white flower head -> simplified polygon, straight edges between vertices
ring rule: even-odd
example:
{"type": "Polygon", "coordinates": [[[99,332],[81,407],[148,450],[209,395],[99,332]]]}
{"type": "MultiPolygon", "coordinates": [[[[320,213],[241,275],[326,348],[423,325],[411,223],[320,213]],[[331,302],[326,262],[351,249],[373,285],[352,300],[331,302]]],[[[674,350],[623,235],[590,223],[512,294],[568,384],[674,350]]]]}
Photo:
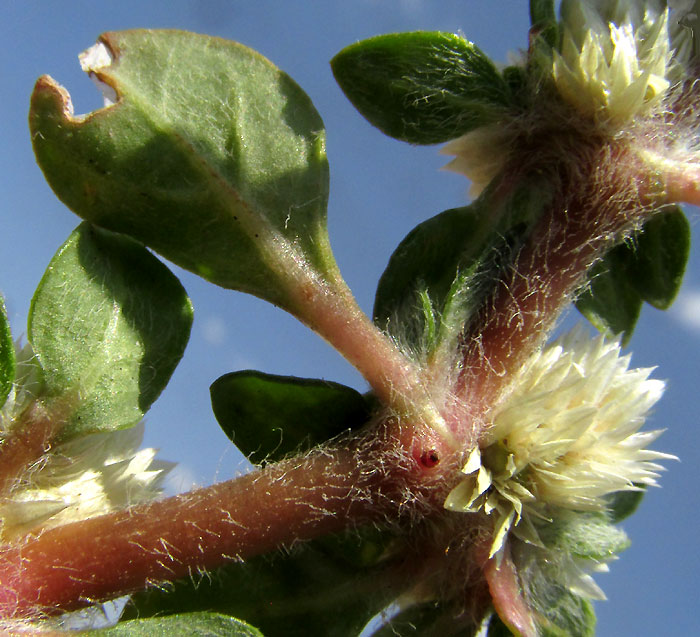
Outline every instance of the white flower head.
{"type": "Polygon", "coordinates": [[[639,432],[648,412],[661,396],[665,385],[662,381],[649,379],[650,369],[629,369],[629,356],[621,356],[619,342],[606,340],[601,336],[592,339],[581,329],[575,329],[533,356],[519,372],[508,395],[489,416],[492,425],[476,448],[470,454],[462,470],[464,478],[448,495],[445,505],[448,510],[485,513],[494,518],[494,532],[490,555],[494,556],[502,551],[509,532],[528,543],[541,547],[537,526],[548,522],[557,510],[584,511],[604,511],[607,505],[606,496],[615,492],[640,490],[639,485],[654,485],[662,467],[656,461],[674,457],[645,448],[660,435],[661,431],[639,432]]]}
{"type": "MultiPolygon", "coordinates": [[[[149,448],[139,450],[145,429],[142,423],[132,428],[83,436],[53,447],[24,472],[7,496],[0,500],[0,541],[8,541],[35,532],[95,516],[142,501],[149,500],[159,495],[162,481],[174,463],[153,460],[157,451],[149,448]]],[[[0,411],[0,437],[9,430],[22,412],[41,391],[40,372],[31,348],[28,344],[22,348],[17,347],[17,371],[14,384],[6,402],[0,411]]]]}
{"type": "Polygon", "coordinates": [[[646,113],[662,103],[670,87],[683,77],[684,67],[690,54],[692,31],[679,23],[687,15],[688,7],[681,5],[671,13],[663,0],[563,0],[561,7],[562,23],[561,47],[553,55],[553,77],[559,93],[583,114],[616,127],[624,125],[638,115],[646,113]]]}

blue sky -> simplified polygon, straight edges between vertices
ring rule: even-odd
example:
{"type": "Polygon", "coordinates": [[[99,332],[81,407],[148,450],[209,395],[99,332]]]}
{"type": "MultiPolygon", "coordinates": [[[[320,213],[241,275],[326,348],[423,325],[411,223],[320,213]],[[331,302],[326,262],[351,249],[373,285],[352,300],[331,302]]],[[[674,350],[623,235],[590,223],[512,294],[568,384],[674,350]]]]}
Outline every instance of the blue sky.
{"type": "MultiPolygon", "coordinates": [[[[433,147],[414,148],[384,137],[356,113],[333,81],[328,61],[340,48],[360,39],[385,32],[422,29],[461,32],[498,61],[505,62],[509,51],[527,46],[527,2],[511,0],[354,0],[350,2],[207,0],[156,2],[47,2],[7,0],[2,7],[0,63],[3,150],[0,156],[0,191],[3,223],[0,238],[0,290],[5,296],[16,336],[23,334],[30,297],[53,253],[79,221],[54,197],[33,160],[26,120],[29,96],[37,76],[47,72],[70,90],[77,113],[100,107],[101,97],[78,66],[77,54],[91,45],[102,31],[141,27],[186,29],[237,40],[260,51],[288,73],[309,93],[326,123],[331,174],[329,233],[340,267],[364,310],[371,311],[375,286],[394,247],[415,224],[432,215],[465,202],[468,182],[439,168],[446,162],[433,147]]],[[[696,486],[700,461],[700,394],[697,390],[700,346],[700,252],[696,210],[690,210],[695,246],[683,290],[672,311],[663,314],[646,306],[631,345],[634,366],[658,366],[655,377],[669,380],[669,387],[647,428],[668,428],[654,448],[680,456],[681,463],[670,462],[659,488],[648,494],[639,512],[624,524],[634,544],[610,570],[596,578],[610,599],[597,605],[600,636],[690,634],[696,632],[700,555],[696,545],[700,500],[696,486]]],[[[196,316],[190,346],[168,389],[147,416],[146,444],[161,448],[160,457],[182,463],[170,484],[202,484],[234,476],[247,467],[219,429],[209,407],[208,385],[221,374],[248,367],[272,373],[325,378],[365,389],[362,378],[325,343],[279,310],[243,294],[218,289],[181,270],[176,271],[193,299],[196,316]]]]}

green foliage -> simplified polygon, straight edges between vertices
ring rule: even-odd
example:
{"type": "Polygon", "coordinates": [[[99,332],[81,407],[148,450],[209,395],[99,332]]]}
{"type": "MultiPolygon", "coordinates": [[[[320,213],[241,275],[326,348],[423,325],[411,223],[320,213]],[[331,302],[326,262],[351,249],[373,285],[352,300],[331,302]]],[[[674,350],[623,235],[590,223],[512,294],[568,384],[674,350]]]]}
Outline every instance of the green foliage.
{"type": "Polygon", "coordinates": [[[539,633],[543,637],[593,637],[595,633],[596,618],[592,603],[588,600],[571,592],[566,585],[557,584],[555,572],[537,571],[529,583],[531,599],[536,600],[535,619],[539,633]]]}
{"type": "Polygon", "coordinates": [[[689,256],[690,246],[690,228],[687,218],[679,206],[670,206],[664,211],[651,218],[633,241],[613,248],[602,261],[594,266],[589,274],[589,285],[576,300],[576,307],[599,331],[623,335],[623,342],[629,341],[644,301],[659,309],[668,309],[678,293],[689,256]]]}
{"type": "Polygon", "coordinates": [[[579,558],[601,561],[609,559],[629,547],[629,540],[625,532],[613,524],[610,518],[606,513],[591,512],[572,512],[558,511],[553,522],[542,525],[538,530],[542,542],[549,548],[560,550],[579,558]]]}
{"type": "Polygon", "coordinates": [[[532,27],[532,33],[537,36],[549,46],[554,48],[558,43],[558,26],[556,16],[554,0],[530,0],[530,16],[532,27]]]}
{"type": "Polygon", "coordinates": [[[15,378],[16,368],[15,350],[9,323],[4,303],[0,298],[0,408],[4,404],[11,390],[15,378]]]}
{"type": "Polygon", "coordinates": [[[416,144],[431,144],[445,142],[486,124],[496,121],[512,103],[507,85],[490,59],[472,43],[457,35],[439,32],[414,32],[383,35],[361,41],[344,49],[334,57],[331,63],[336,80],[352,103],[369,122],[391,137],[416,144]]]}
{"type": "Polygon", "coordinates": [[[374,322],[413,346],[420,345],[430,350],[462,328],[479,306],[482,296],[509,257],[510,250],[519,243],[520,238],[537,218],[547,201],[546,191],[534,183],[513,193],[507,200],[495,205],[488,189],[483,196],[468,206],[446,211],[419,224],[406,236],[393,253],[378,285],[373,312],[374,322]]]}
{"type": "Polygon", "coordinates": [[[613,493],[607,499],[608,507],[608,515],[612,523],[618,523],[628,517],[635,512],[642,500],[645,494],[644,485],[637,485],[640,491],[621,491],[613,493]]]}
{"type": "Polygon", "coordinates": [[[72,118],[66,107],[67,95],[48,77],[39,78],[31,99],[30,126],[37,160],[57,196],[79,216],[107,229],[131,235],[179,265],[219,285],[252,293],[289,309],[295,301],[289,298],[288,279],[296,275],[289,264],[335,272],[325,227],[328,181],[323,124],[307,95],[287,76],[259,54],[237,43],[185,32],[135,30],[102,35],[101,40],[117,58],[111,65],[93,69],[94,75],[117,91],[118,103],[81,118],[72,118]]]}
{"type": "Polygon", "coordinates": [[[28,336],[43,370],[48,396],[77,399],[70,409],[69,421],[61,433],[63,440],[79,435],[133,426],[140,420],[168,382],[183,353],[188,340],[192,319],[192,308],[184,289],[169,270],[140,244],[128,238],[82,223],[71,235],[52,259],[34,295],[29,313],[28,336]]]}
{"type": "Polygon", "coordinates": [[[397,595],[396,583],[386,579],[383,563],[378,562],[386,547],[386,539],[373,530],[363,535],[333,536],[295,547],[286,555],[260,556],[243,563],[233,563],[198,579],[179,580],[168,590],[153,589],[135,594],[125,610],[124,619],[208,610],[229,614],[243,619],[258,627],[268,637],[305,637],[313,635],[328,637],[356,637],[370,619],[397,595]]]}
{"type": "Polygon", "coordinates": [[[589,280],[588,287],[576,298],[576,307],[599,331],[613,335],[622,334],[622,343],[627,343],[638,320],[643,302],[639,295],[630,283],[626,268],[628,261],[629,248],[626,244],[612,249],[604,259],[593,267],[588,274],[589,280]]]}
{"type": "Polygon", "coordinates": [[[196,612],[162,617],[156,617],[145,619],[135,619],[123,622],[109,628],[89,631],[83,634],[98,637],[170,637],[174,635],[187,635],[193,637],[263,637],[262,633],[248,624],[229,616],[207,612],[196,612]]]}
{"type": "Polygon", "coordinates": [[[675,205],[669,207],[663,212],[651,218],[644,226],[643,230],[636,239],[636,248],[630,255],[630,281],[642,299],[658,309],[665,310],[669,308],[679,291],[690,253],[690,242],[691,232],[690,225],[680,206],[675,205]]]}
{"type": "Polygon", "coordinates": [[[354,389],[336,383],[320,380],[278,376],[248,370],[226,374],[215,381],[210,388],[213,409],[219,423],[226,434],[253,463],[278,460],[292,453],[308,449],[349,429],[357,428],[367,422],[371,412],[369,402],[354,389]]]}

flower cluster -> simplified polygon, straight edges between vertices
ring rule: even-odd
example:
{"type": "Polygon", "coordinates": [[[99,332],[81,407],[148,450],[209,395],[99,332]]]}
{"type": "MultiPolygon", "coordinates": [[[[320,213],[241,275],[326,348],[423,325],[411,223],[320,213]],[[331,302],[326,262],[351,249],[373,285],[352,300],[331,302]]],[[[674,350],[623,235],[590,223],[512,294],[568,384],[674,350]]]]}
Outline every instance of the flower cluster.
{"type": "Polygon", "coordinates": [[[619,343],[600,336],[591,340],[582,329],[576,329],[533,356],[515,378],[509,394],[489,416],[492,424],[463,467],[464,478],[447,497],[444,507],[454,511],[486,513],[494,518],[494,530],[490,556],[501,554],[509,532],[530,545],[542,546],[537,527],[550,522],[558,511],[605,511],[607,504],[606,496],[616,492],[638,490],[644,485],[655,485],[660,467],[656,461],[674,457],[645,448],[660,435],[661,431],[639,432],[646,415],[663,393],[663,381],[649,379],[650,369],[629,369],[629,356],[621,356],[619,343]]]}
{"type": "MultiPolygon", "coordinates": [[[[148,448],[139,450],[143,435],[143,424],[129,429],[80,437],[55,446],[35,462],[20,478],[0,504],[0,540],[9,541],[30,533],[99,515],[139,502],[151,499],[158,495],[163,478],[172,467],[172,463],[154,460],[156,450],[148,448]]],[[[0,413],[0,434],[10,431],[19,416],[41,391],[40,372],[31,348],[28,344],[17,352],[17,371],[14,385],[0,413]]]]}
{"type": "Polygon", "coordinates": [[[683,77],[691,49],[692,32],[680,22],[689,7],[681,6],[671,14],[663,1],[652,0],[642,3],[615,0],[611,2],[572,0],[564,0],[561,5],[562,33],[560,50],[553,51],[553,78],[559,93],[580,112],[614,126],[624,125],[638,115],[649,111],[662,103],[670,87],[683,77]]]}
{"type": "MultiPolygon", "coordinates": [[[[532,82],[531,91],[538,92],[547,76],[561,100],[606,135],[614,135],[637,119],[665,108],[665,101],[671,89],[687,76],[695,45],[692,21],[698,17],[691,12],[693,0],[676,0],[668,3],[664,0],[562,0],[559,43],[546,56],[538,49],[533,65],[539,68],[537,82],[532,82]]],[[[517,143],[517,136],[524,130],[529,135],[534,134],[528,119],[521,121],[519,114],[507,114],[498,122],[475,129],[448,143],[441,149],[441,153],[454,156],[445,168],[466,175],[471,181],[470,195],[478,196],[503,168],[517,143]]],[[[532,100],[541,108],[551,108],[551,100],[548,94],[546,100],[532,100]]],[[[546,112],[538,114],[545,123],[551,120],[546,112]]]]}

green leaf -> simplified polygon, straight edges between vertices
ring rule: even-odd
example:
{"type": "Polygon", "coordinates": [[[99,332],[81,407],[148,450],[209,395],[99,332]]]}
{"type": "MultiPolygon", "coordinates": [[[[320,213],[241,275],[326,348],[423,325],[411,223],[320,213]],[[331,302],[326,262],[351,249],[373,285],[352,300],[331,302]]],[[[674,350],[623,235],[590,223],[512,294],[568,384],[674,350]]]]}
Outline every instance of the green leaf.
{"type": "Polygon", "coordinates": [[[66,92],[46,75],[38,80],[31,99],[30,124],[35,153],[46,178],[60,199],[80,216],[102,227],[132,236],[179,265],[223,287],[246,291],[289,309],[298,301],[290,289],[310,269],[333,274],[336,267],[330,250],[325,223],[328,188],[328,173],[323,122],[306,94],[289,77],[261,55],[241,45],[221,39],[177,31],[136,30],[103,34],[99,41],[115,59],[106,65],[88,56],[82,66],[117,93],[117,103],[83,117],[72,117],[66,92]]]}
{"type": "Polygon", "coordinates": [[[589,272],[589,285],[578,297],[575,303],[577,308],[599,331],[613,335],[621,334],[623,344],[628,341],[638,320],[643,302],[639,294],[630,282],[627,267],[629,246],[625,244],[615,247],[596,265],[589,272]]]}
{"type": "MultiPolygon", "coordinates": [[[[375,564],[383,551],[373,550],[374,557],[368,561],[347,559],[363,552],[352,545],[363,546],[364,539],[342,536],[334,546],[317,541],[295,546],[288,555],[260,556],[242,563],[234,563],[216,570],[199,579],[186,579],[175,582],[169,590],[152,589],[133,595],[125,610],[124,618],[164,615],[204,609],[235,615],[256,626],[268,637],[305,637],[316,635],[327,637],[356,637],[371,618],[395,598],[399,591],[383,577],[383,563],[375,564]]],[[[393,583],[399,579],[394,574],[393,583]]]]}
{"type": "Polygon", "coordinates": [[[555,11],[554,0],[530,0],[529,5],[531,23],[533,26],[547,24],[552,22],[556,22],[556,15],[555,11]]]}
{"type": "Polygon", "coordinates": [[[496,121],[511,104],[511,97],[507,85],[490,59],[472,43],[457,35],[439,32],[410,32],[384,35],[364,40],[343,49],[331,61],[332,70],[339,85],[353,104],[369,122],[391,137],[417,144],[441,143],[457,137],[475,128],[496,121]]]}
{"type": "Polygon", "coordinates": [[[623,334],[623,344],[628,341],[636,324],[644,300],[659,309],[669,309],[680,287],[690,251],[690,228],[687,218],[679,206],[672,206],[650,219],[633,239],[615,247],[589,272],[590,286],[579,295],[576,301],[577,308],[599,331],[614,334],[623,334]]]}
{"type": "Polygon", "coordinates": [[[618,523],[628,517],[635,512],[642,500],[645,494],[645,485],[638,484],[639,491],[620,491],[612,493],[607,497],[608,513],[611,522],[618,523]]]}
{"type": "Polygon", "coordinates": [[[538,36],[551,47],[558,45],[558,25],[556,17],[554,0],[530,0],[530,16],[532,28],[531,33],[538,36]]]}
{"type": "Polygon", "coordinates": [[[534,221],[546,204],[548,194],[537,184],[530,184],[511,195],[506,201],[493,201],[490,189],[469,206],[446,211],[417,225],[403,240],[394,252],[378,284],[373,313],[374,321],[404,343],[431,347],[449,338],[446,333],[461,329],[479,303],[491,280],[508,260],[520,237],[534,221]],[[436,335],[435,343],[426,343],[424,336],[432,333],[436,335]],[[437,321],[439,326],[429,329],[429,321],[437,321]]]}
{"type": "Polygon", "coordinates": [[[134,619],[129,621],[121,622],[110,628],[89,631],[80,634],[110,637],[168,637],[180,635],[185,635],[193,637],[263,637],[262,633],[248,624],[232,617],[221,614],[208,612],[196,612],[144,619],[134,619]]]}
{"type": "Polygon", "coordinates": [[[16,363],[15,350],[9,323],[4,302],[0,297],[0,407],[3,406],[12,388],[16,372],[16,363]]]}
{"type": "Polygon", "coordinates": [[[188,340],[192,319],[192,307],[184,290],[174,275],[143,246],[128,238],[94,228],[84,222],[74,231],[52,259],[34,295],[29,312],[28,336],[42,367],[48,395],[77,399],[62,435],[63,439],[94,432],[118,429],[135,425],[164,388],[181,357],[188,340]]]}
{"type": "Polygon", "coordinates": [[[629,547],[630,542],[628,537],[622,529],[614,525],[609,516],[605,513],[589,512],[570,512],[560,511],[552,522],[538,526],[538,532],[543,543],[550,549],[557,549],[580,558],[601,561],[608,560],[629,547]]]}
{"type": "Polygon", "coordinates": [[[210,388],[213,410],[219,423],[226,434],[253,463],[277,460],[291,453],[308,449],[342,432],[365,424],[370,417],[370,407],[367,400],[354,389],[328,381],[271,375],[255,371],[248,370],[226,374],[216,380],[210,388]]]}
{"type": "Polygon", "coordinates": [[[630,249],[628,269],[631,283],[642,298],[656,308],[665,310],[670,307],[680,288],[690,252],[690,225],[680,206],[672,206],[669,210],[652,217],[644,226],[642,232],[636,237],[636,245],[630,249]]]}
{"type": "Polygon", "coordinates": [[[557,583],[556,573],[537,571],[529,581],[529,592],[539,635],[543,637],[593,637],[595,633],[596,618],[591,601],[574,594],[564,586],[557,583]]]}

